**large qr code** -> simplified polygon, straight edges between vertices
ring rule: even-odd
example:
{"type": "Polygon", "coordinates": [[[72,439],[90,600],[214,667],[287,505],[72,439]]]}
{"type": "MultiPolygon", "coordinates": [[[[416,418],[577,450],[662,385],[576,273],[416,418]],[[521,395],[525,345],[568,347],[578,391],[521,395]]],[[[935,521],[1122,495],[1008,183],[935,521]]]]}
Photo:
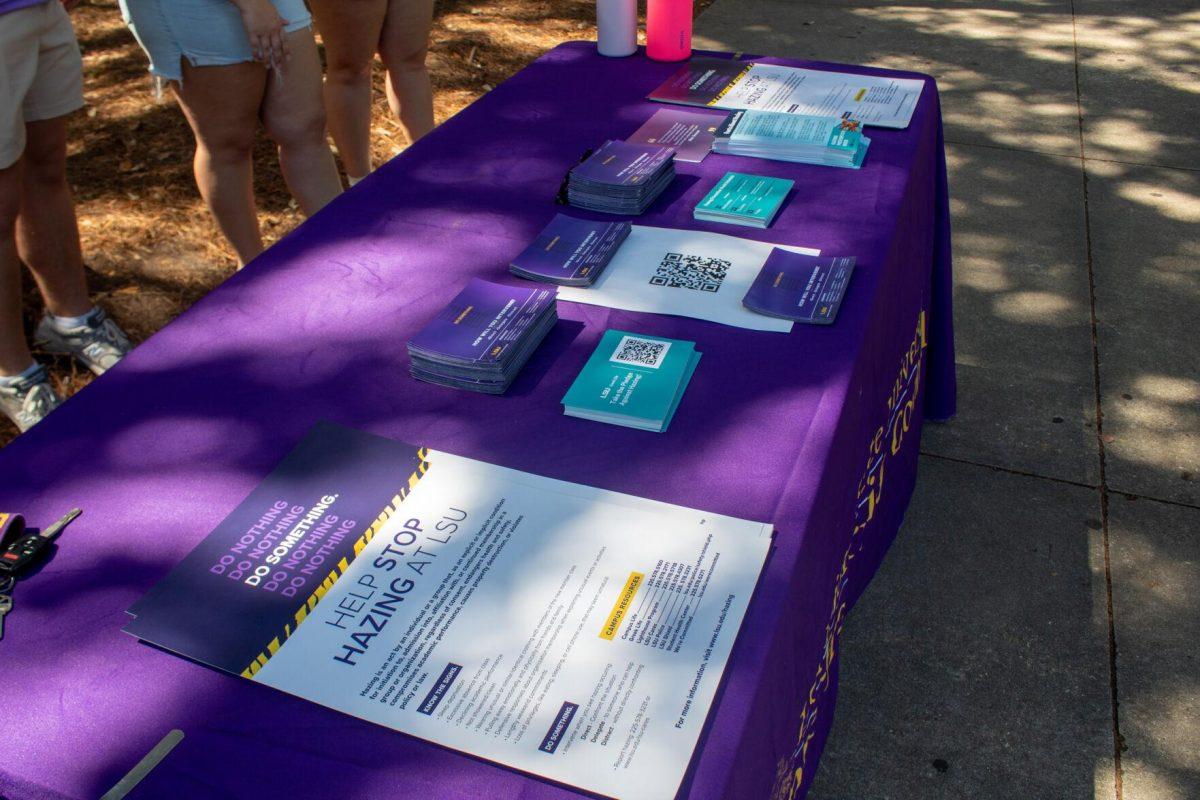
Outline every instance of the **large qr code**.
{"type": "Polygon", "coordinates": [[[627,335],[622,337],[609,360],[615,362],[657,369],[663,361],[670,346],[670,342],[643,339],[627,335]]]}
{"type": "Polygon", "coordinates": [[[727,260],[679,253],[667,253],[648,282],[653,285],[709,292],[717,292],[725,279],[731,266],[731,262],[727,260]]]}

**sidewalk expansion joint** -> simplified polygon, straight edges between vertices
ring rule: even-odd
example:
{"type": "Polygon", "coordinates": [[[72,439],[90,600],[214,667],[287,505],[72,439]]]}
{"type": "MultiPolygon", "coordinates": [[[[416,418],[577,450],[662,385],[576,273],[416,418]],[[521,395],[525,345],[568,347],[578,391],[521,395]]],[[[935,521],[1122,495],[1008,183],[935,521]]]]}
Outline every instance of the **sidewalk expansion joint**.
{"type": "Polygon", "coordinates": [[[927,451],[922,449],[919,454],[924,457],[997,471],[1017,476],[1042,480],[1065,485],[1097,491],[1100,487],[1096,484],[1073,480],[1017,468],[998,465],[971,459],[945,455],[927,451]]]}
{"type": "MultiPolygon", "coordinates": [[[[1016,476],[1041,480],[1064,485],[1096,491],[1100,489],[1100,484],[1073,480],[1030,470],[1007,466],[966,458],[937,453],[922,449],[919,454],[923,457],[995,471],[1016,476]]],[[[1118,495],[1134,501],[1145,501],[1194,510],[1200,510],[1200,504],[1170,499],[1109,486],[1107,492],[1109,496],[1118,495]]]]}
{"type": "Polygon", "coordinates": [[[1088,277],[1096,426],[1095,430],[1098,460],[1102,542],[1105,582],[1112,728],[1114,784],[1115,800],[1123,800],[1123,778],[1122,753],[1125,747],[1120,728],[1119,698],[1113,591],[1109,506],[1101,381],[1092,230],[1090,214],[1089,181],[1084,131],[1084,118],[1080,74],[1080,62],[1075,0],[1071,0],[1072,36],[1077,115],[1083,199],[1087,273],[1088,277]]]}
{"type": "Polygon", "coordinates": [[[1081,156],[1073,154],[1060,153],[1051,151],[1026,148],[996,144],[968,141],[946,138],[945,143],[950,145],[1000,150],[1008,152],[1015,152],[1081,161],[1081,156]]]}

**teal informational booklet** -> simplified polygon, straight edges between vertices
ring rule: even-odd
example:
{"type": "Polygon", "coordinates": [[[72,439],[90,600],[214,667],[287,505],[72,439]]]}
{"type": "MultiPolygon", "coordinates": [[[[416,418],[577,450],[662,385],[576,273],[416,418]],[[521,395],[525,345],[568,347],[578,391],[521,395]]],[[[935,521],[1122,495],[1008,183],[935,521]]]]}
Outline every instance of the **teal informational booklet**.
{"type": "Polygon", "coordinates": [[[635,334],[617,330],[608,330],[562,400],[565,415],[661,433],[667,429],[701,355],[695,350],[693,342],[635,334]]]}
{"type": "Polygon", "coordinates": [[[716,153],[857,169],[861,167],[871,141],[863,136],[861,121],[849,117],[817,116],[754,110],[739,110],[730,114],[715,134],[713,149],[716,153]]]}
{"type": "Polygon", "coordinates": [[[768,228],[794,183],[790,180],[728,171],[694,209],[693,218],[760,228],[768,228]]]}

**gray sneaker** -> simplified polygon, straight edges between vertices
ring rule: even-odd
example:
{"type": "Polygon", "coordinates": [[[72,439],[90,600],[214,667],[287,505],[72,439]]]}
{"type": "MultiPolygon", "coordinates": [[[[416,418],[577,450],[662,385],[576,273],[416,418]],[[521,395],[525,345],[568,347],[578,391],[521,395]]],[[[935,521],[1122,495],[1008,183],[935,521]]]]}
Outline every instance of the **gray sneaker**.
{"type": "Polygon", "coordinates": [[[43,317],[35,332],[35,343],[46,352],[72,355],[98,376],[117,363],[132,347],[125,333],[109,318],[104,310],[97,307],[87,317],[83,325],[63,332],[53,325],[48,316],[43,317]]]}
{"type": "Polygon", "coordinates": [[[0,410],[16,424],[20,431],[24,432],[40,421],[58,406],[62,401],[49,383],[48,375],[44,367],[39,364],[35,372],[11,385],[0,383],[0,410]]]}

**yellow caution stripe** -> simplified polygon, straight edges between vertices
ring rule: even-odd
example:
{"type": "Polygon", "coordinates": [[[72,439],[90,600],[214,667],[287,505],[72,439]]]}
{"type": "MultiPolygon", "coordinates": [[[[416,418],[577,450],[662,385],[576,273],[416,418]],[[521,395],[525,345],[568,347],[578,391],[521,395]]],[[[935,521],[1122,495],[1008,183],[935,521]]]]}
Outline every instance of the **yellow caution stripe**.
{"type": "Polygon", "coordinates": [[[297,610],[293,616],[296,625],[285,624],[281,635],[274,638],[267,646],[240,674],[244,677],[253,677],[281,647],[336,582],[348,569],[351,563],[396,512],[405,498],[428,470],[428,448],[422,448],[417,451],[418,461],[417,467],[397,493],[363,534],[355,542],[353,548],[354,557],[341,559],[337,565],[297,610]]]}
{"type": "Polygon", "coordinates": [[[712,99],[707,102],[707,106],[714,106],[739,82],[748,74],[753,66],[752,63],[746,65],[741,72],[722,89],[712,99]]]}

